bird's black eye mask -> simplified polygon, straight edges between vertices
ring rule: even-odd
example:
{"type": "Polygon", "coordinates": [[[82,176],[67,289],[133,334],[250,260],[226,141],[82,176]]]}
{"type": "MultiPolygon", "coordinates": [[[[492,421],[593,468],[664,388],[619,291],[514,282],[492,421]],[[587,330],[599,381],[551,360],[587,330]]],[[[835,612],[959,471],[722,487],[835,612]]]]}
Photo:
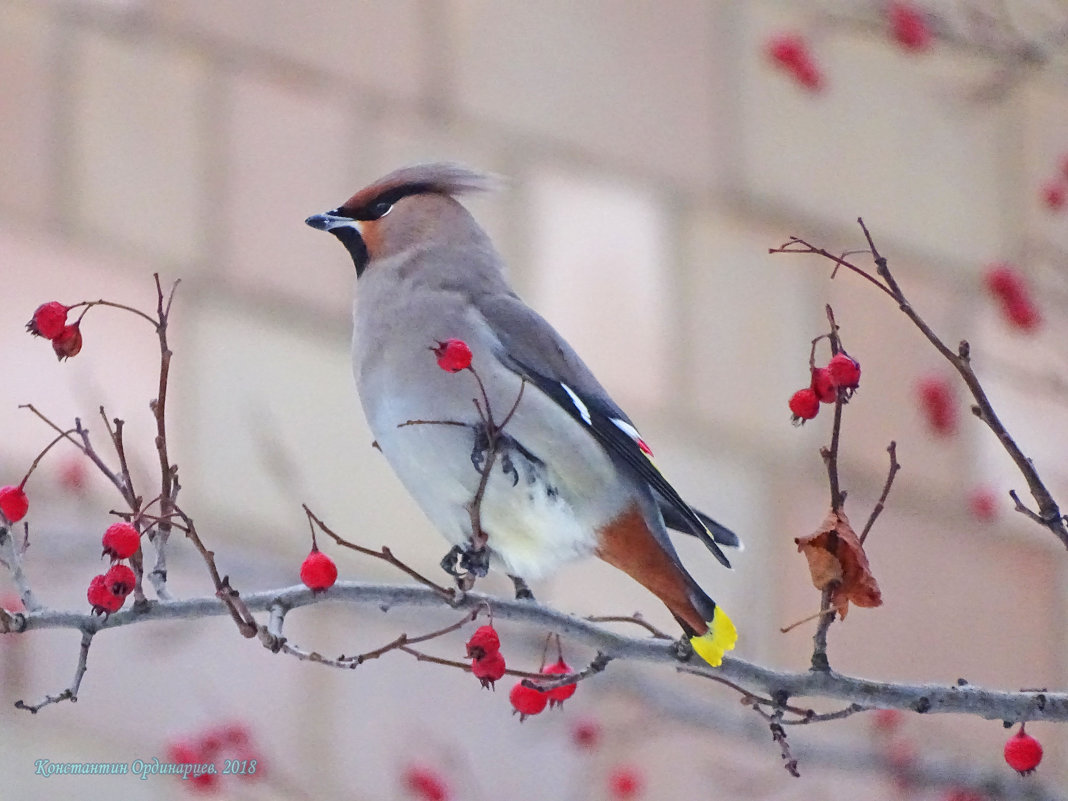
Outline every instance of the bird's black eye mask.
{"type": "Polygon", "coordinates": [[[359,207],[353,208],[342,206],[329,213],[360,221],[372,221],[380,219],[390,212],[394,204],[404,197],[433,191],[433,187],[429,184],[414,183],[405,185],[381,192],[371,200],[359,207]]]}
{"type": "Polygon", "coordinates": [[[362,275],[367,266],[370,256],[365,242],[356,223],[376,221],[388,214],[396,203],[403,197],[435,191],[434,185],[427,183],[411,183],[381,192],[372,199],[358,207],[341,206],[324,214],[314,215],[306,219],[307,224],[319,230],[327,231],[336,237],[345,247],[352,257],[358,278],[362,275]]]}

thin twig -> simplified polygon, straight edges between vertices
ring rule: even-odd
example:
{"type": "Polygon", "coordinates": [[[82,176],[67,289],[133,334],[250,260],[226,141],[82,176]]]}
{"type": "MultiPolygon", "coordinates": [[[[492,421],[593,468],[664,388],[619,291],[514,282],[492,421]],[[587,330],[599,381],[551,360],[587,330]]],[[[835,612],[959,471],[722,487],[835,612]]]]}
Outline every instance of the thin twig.
{"type": "MultiPolygon", "coordinates": [[[[21,545],[14,534],[15,524],[11,524],[7,527],[0,526],[0,560],[5,563],[17,588],[24,608],[29,611],[37,611],[43,608],[33,592],[31,583],[22,566],[22,556],[25,550],[27,533],[21,545]]],[[[24,532],[27,530],[24,522],[24,532]]]]}
{"type": "Polygon", "coordinates": [[[339,545],[365,555],[382,560],[395,567],[421,584],[433,590],[449,603],[455,603],[458,594],[451,588],[444,587],[427,578],[396,557],[388,547],[384,546],[379,550],[371,549],[351,542],[335,532],[317,516],[310,509],[306,504],[301,504],[309,520],[313,522],[322,532],[331,538],[339,545]]]}
{"type": "Polygon", "coordinates": [[[26,710],[35,715],[43,707],[66,700],[77,702],[81,683],[87,669],[87,659],[94,633],[90,631],[82,631],[81,643],[79,655],[72,683],[57,695],[47,695],[40,701],[35,704],[28,704],[22,699],[17,700],[14,705],[16,708],[26,710]]]}
{"type": "MultiPolygon", "coordinates": [[[[221,575],[215,562],[213,551],[209,550],[198,535],[193,521],[179,506],[174,506],[173,511],[184,523],[186,528],[185,535],[202,557],[207,567],[216,591],[216,596],[223,602],[242,635],[249,638],[256,636],[258,632],[258,625],[250,610],[241,598],[239,593],[229,584],[229,577],[221,575]]],[[[161,527],[165,523],[159,522],[161,527]]]]}
{"type": "Polygon", "coordinates": [[[769,254],[781,253],[790,254],[813,254],[822,256],[834,262],[841,267],[845,267],[871,283],[893,298],[893,292],[865,271],[850,262],[845,260],[844,256],[835,256],[825,249],[816,247],[801,238],[792,236],[788,242],[778,248],[769,248],[769,254]]]}
{"type": "Polygon", "coordinates": [[[657,639],[668,640],[675,640],[676,638],[659,629],[647,621],[639,612],[635,612],[632,616],[587,616],[586,619],[595,623],[611,623],[615,622],[624,623],[631,623],[639,626],[649,631],[652,636],[657,639]]]}
{"type": "Polygon", "coordinates": [[[779,746],[785,769],[790,775],[796,778],[800,777],[797,759],[793,757],[783,724],[783,710],[781,707],[772,714],[769,726],[773,739],[779,746]]]}
{"type": "MultiPolygon", "coordinates": [[[[1024,454],[997,415],[971,364],[965,342],[956,352],[948,347],[911,305],[890,270],[886,258],[879,253],[862,218],[857,218],[868,244],[878,274],[886,284],[885,290],[894,298],[901,310],[958,372],[971,393],[978,409],[978,417],[989,427],[1015,464],[1028,485],[1030,493],[1038,505],[1040,511],[1026,515],[1056,535],[1064,546],[1068,548],[1068,525],[1061,514],[1060,509],[1042,480],[1032,462],[1024,454]]],[[[851,265],[854,271],[865,275],[870,280],[875,281],[861,269],[851,265]]],[[[1018,508],[1022,511],[1026,508],[1018,502],[1018,508]]]]}
{"type": "Polygon", "coordinates": [[[837,615],[837,611],[832,605],[832,601],[838,582],[831,582],[823,590],[821,594],[821,604],[819,621],[813,639],[813,651],[811,659],[811,671],[827,672],[831,670],[827,653],[827,641],[828,631],[837,615]]]}
{"type": "Polygon", "coordinates": [[[863,545],[873,525],[883,510],[895,477],[901,467],[896,458],[896,442],[892,440],[887,449],[889,456],[890,463],[887,478],[880,496],[869,517],[859,537],[859,543],[863,545]]]}

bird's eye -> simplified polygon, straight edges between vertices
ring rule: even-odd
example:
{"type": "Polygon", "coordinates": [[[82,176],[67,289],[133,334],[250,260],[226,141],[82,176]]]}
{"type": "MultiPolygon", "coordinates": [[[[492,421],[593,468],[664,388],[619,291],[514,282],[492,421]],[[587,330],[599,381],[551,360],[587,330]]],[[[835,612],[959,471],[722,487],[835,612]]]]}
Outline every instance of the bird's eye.
{"type": "Polygon", "coordinates": [[[373,203],[368,210],[369,218],[371,220],[377,220],[389,213],[392,209],[392,204],[384,201],[373,203]]]}

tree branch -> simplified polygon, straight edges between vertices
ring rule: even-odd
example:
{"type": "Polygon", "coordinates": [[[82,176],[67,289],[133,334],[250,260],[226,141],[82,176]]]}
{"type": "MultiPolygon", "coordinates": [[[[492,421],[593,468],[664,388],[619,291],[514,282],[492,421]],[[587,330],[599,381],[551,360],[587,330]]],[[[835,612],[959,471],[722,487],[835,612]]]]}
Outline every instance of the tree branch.
{"type": "Polygon", "coordinates": [[[1068,524],[1030,459],[1026,457],[997,415],[971,364],[970,349],[966,341],[961,342],[956,351],[948,347],[913,307],[890,270],[887,259],[877,250],[872,237],[862,218],[858,218],[877,272],[878,278],[841,256],[836,256],[797,237],[791,237],[789,241],[779,248],[770,249],[769,253],[785,253],[818,255],[835,263],[836,267],[845,267],[876,286],[895,301],[900,309],[938,351],[957,371],[968,388],[975,402],[974,412],[992,431],[1015,464],[1028,485],[1029,490],[1038,506],[1038,513],[1032,512],[1017,500],[1017,509],[1049,530],[1068,548],[1068,524]]]}
{"type": "MultiPolygon", "coordinates": [[[[745,688],[759,688],[772,698],[781,692],[790,698],[825,697],[869,707],[895,708],[924,713],[968,714],[991,720],[1068,721],[1068,692],[987,690],[973,685],[900,684],[853,677],[831,671],[785,672],[727,656],[719,669],[691,662],[686,671],[700,676],[726,678],[745,688]]],[[[582,619],[534,602],[491,597],[480,593],[469,593],[455,604],[457,608],[472,610],[487,602],[492,605],[495,619],[507,619],[549,629],[616,660],[629,660],[677,667],[679,663],[673,642],[621,635],[582,619]]],[[[263,611],[279,604],[289,610],[326,601],[381,608],[384,612],[394,607],[450,608],[434,590],[420,586],[340,582],[328,591],[317,596],[301,585],[252,593],[241,598],[245,609],[263,611]]],[[[70,627],[94,634],[101,630],[151,621],[197,618],[231,613],[229,607],[217,598],[205,597],[178,601],[149,601],[144,608],[123,610],[103,619],[76,612],[44,610],[14,616],[21,624],[20,631],[70,627]]]]}

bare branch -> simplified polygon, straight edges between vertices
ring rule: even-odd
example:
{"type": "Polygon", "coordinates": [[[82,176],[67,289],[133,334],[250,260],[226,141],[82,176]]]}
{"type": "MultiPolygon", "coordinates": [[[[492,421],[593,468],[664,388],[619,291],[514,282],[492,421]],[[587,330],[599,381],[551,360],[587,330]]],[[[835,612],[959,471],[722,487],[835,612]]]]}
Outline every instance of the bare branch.
{"type": "Polygon", "coordinates": [[[78,693],[83,678],[87,669],[87,660],[94,633],[90,631],[83,631],[81,641],[79,656],[71,684],[57,695],[47,695],[41,700],[35,704],[28,704],[20,699],[14,703],[16,708],[27,710],[35,714],[43,707],[66,700],[73,702],[78,701],[78,693]]]}
{"type": "MultiPolygon", "coordinates": [[[[922,713],[953,713],[974,715],[988,720],[1068,721],[1068,692],[988,690],[972,685],[908,684],[884,682],[827,671],[783,672],[735,658],[726,657],[720,669],[691,662],[687,671],[701,676],[726,678],[744,688],[760,689],[771,698],[782,692],[791,698],[826,697],[871,707],[904,709],[922,713]]],[[[676,667],[680,663],[673,643],[646,637],[628,637],[535,602],[488,597],[480,593],[469,593],[455,603],[458,608],[472,610],[487,602],[492,605],[495,619],[507,619],[551,630],[617,660],[639,661],[676,667]]],[[[422,586],[340,582],[318,597],[302,585],[259,592],[241,597],[247,610],[267,610],[279,604],[287,610],[327,601],[344,602],[388,611],[392,607],[448,608],[438,593],[422,586]]],[[[46,610],[23,613],[26,631],[50,628],[73,628],[94,633],[104,629],[163,619],[190,619],[231,613],[229,607],[219,598],[208,597],[178,601],[149,601],[144,608],[122,610],[104,619],[81,613],[46,610]]]]}
{"type": "Polygon", "coordinates": [[[890,464],[886,481],[881,494],[868,519],[859,537],[859,542],[863,545],[873,525],[883,510],[895,477],[901,466],[897,461],[896,454],[896,442],[892,440],[887,448],[890,464]]]}
{"type": "Polygon", "coordinates": [[[1038,506],[1038,513],[1032,512],[1018,502],[1017,508],[1050,531],[1068,548],[1068,526],[1057,504],[1032,463],[1024,454],[997,415],[972,366],[967,343],[963,341],[956,351],[946,345],[913,307],[890,270],[887,259],[877,250],[872,237],[861,217],[857,221],[862,230],[875,265],[878,278],[841,256],[836,256],[822,248],[818,248],[799,238],[793,237],[784,245],[768,252],[775,253],[797,253],[818,255],[835,263],[836,267],[845,267],[876,286],[895,301],[900,309],[947,361],[953,365],[968,388],[976,404],[976,414],[990,429],[1017,466],[1038,506]]]}

